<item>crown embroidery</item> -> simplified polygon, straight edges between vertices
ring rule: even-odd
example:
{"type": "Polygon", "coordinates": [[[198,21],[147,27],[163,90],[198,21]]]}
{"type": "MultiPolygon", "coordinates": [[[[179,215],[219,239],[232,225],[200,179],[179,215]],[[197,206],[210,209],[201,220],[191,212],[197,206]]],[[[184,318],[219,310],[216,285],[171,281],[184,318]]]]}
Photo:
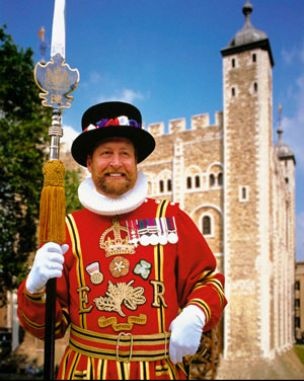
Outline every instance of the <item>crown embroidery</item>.
{"type": "Polygon", "coordinates": [[[104,231],[100,238],[99,242],[100,248],[104,249],[106,253],[106,257],[115,255],[128,254],[134,254],[135,250],[135,246],[131,241],[130,243],[130,238],[128,234],[128,229],[120,225],[117,219],[112,220],[113,225],[109,228],[104,231]]]}

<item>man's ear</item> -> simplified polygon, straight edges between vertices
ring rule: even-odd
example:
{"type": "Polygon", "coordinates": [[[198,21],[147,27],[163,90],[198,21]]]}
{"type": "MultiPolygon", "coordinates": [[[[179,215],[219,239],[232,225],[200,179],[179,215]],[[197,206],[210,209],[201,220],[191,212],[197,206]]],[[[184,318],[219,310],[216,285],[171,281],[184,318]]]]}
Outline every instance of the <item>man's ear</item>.
{"type": "Polygon", "coordinates": [[[88,171],[91,173],[91,167],[92,159],[91,155],[88,155],[87,158],[86,162],[88,171]]]}

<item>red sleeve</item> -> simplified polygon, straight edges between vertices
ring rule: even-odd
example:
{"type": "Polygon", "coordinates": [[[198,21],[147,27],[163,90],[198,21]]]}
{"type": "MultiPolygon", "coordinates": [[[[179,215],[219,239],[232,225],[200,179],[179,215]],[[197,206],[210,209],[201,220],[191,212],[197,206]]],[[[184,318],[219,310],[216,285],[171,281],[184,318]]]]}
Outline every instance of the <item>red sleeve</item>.
{"type": "Polygon", "coordinates": [[[192,220],[186,213],[179,209],[176,215],[176,222],[179,239],[177,244],[178,256],[177,275],[178,273],[178,286],[179,303],[182,308],[192,303],[202,309],[206,317],[206,323],[204,331],[212,329],[219,321],[222,316],[224,308],[227,303],[224,293],[224,275],[217,271],[216,266],[216,259],[202,234],[192,220]]]}

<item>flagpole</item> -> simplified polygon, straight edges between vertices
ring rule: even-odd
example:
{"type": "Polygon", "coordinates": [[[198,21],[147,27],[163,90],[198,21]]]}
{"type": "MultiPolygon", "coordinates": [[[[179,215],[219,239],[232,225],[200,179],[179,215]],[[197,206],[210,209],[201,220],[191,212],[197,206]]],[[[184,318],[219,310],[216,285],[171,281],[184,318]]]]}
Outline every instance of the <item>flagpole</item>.
{"type": "MultiPolygon", "coordinates": [[[[51,59],[47,62],[38,62],[35,67],[34,72],[34,77],[37,85],[42,91],[39,95],[42,100],[43,106],[52,108],[52,122],[49,128],[50,143],[49,150],[49,160],[43,165],[44,183],[40,198],[39,225],[39,244],[41,245],[47,242],[55,242],[62,245],[65,241],[65,217],[66,209],[65,205],[64,174],[65,171],[63,163],[59,160],[60,152],[60,139],[63,135],[62,122],[62,109],[71,107],[71,102],[73,98],[70,94],[77,87],[79,80],[79,73],[77,69],[71,69],[65,61],[65,0],[55,0],[54,5],[54,9],[52,30],[51,59]]],[[[44,380],[53,380],[55,376],[54,363],[55,365],[55,334],[56,312],[56,278],[48,280],[46,286],[46,294],[44,352],[44,380]]]]}

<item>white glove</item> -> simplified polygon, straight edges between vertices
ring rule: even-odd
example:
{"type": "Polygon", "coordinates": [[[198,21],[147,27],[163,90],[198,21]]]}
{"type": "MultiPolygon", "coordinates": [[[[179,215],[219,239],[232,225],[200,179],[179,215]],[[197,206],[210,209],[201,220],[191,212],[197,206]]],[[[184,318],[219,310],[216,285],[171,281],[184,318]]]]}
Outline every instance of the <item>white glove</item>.
{"type": "Polygon", "coordinates": [[[171,330],[171,334],[169,348],[169,354],[171,361],[175,364],[183,360],[183,356],[188,355],[192,355],[196,353],[199,347],[203,330],[205,323],[205,315],[202,310],[198,307],[194,305],[187,305],[182,311],[171,323],[169,329],[171,330]]]}
{"type": "Polygon", "coordinates": [[[46,284],[49,279],[53,278],[60,277],[62,274],[64,259],[64,255],[67,251],[69,249],[69,245],[65,244],[61,245],[53,242],[48,242],[38,249],[36,253],[32,268],[31,269],[26,280],[26,289],[31,293],[36,293],[40,291],[46,284]]]}

